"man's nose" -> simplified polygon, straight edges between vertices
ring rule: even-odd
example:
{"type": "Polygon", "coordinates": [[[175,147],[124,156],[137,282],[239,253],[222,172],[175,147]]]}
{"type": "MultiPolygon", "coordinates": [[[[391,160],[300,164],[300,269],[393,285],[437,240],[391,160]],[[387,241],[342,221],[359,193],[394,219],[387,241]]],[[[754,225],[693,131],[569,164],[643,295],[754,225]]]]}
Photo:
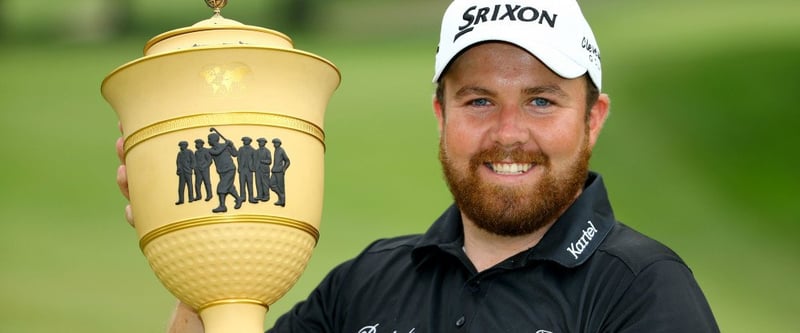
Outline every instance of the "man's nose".
{"type": "Polygon", "coordinates": [[[523,110],[518,106],[505,106],[496,114],[495,125],[493,131],[493,140],[499,145],[505,147],[511,147],[524,144],[530,139],[530,130],[526,125],[523,118],[524,117],[523,110]]]}

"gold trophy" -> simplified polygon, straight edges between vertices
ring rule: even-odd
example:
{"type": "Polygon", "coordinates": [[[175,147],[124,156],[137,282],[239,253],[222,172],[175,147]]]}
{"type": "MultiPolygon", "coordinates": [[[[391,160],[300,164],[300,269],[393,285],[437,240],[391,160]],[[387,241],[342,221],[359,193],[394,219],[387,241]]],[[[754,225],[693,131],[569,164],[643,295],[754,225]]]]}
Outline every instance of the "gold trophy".
{"type": "Polygon", "coordinates": [[[190,26],[166,32],[149,40],[144,47],[144,56],[123,65],[111,72],[101,84],[102,94],[118,115],[122,128],[131,202],[140,248],[162,284],[180,300],[198,311],[208,333],[263,333],[264,318],[269,307],[292,287],[304,269],[318,240],[322,207],[325,140],[323,125],[325,109],[341,78],[338,69],[330,62],[316,55],[295,49],[289,37],[277,31],[244,24],[221,17],[220,10],[228,1],[205,0],[214,11],[212,17],[190,26]]]}

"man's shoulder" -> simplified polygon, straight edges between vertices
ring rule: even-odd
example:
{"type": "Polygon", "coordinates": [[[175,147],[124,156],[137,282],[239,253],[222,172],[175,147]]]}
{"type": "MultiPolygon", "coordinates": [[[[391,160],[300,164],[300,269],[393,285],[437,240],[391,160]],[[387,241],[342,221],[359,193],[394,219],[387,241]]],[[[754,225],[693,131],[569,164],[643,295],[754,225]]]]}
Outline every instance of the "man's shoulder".
{"type": "Polygon", "coordinates": [[[389,238],[379,239],[374,241],[362,250],[360,254],[350,260],[347,265],[347,270],[402,270],[411,265],[411,253],[419,241],[420,235],[406,235],[389,238]]]}
{"type": "Polygon", "coordinates": [[[339,288],[353,288],[358,289],[369,281],[376,279],[380,280],[391,279],[404,275],[413,266],[411,253],[418,241],[420,235],[409,235],[377,240],[371,243],[356,256],[337,266],[331,274],[340,278],[336,279],[344,283],[339,288]]]}
{"type": "Polygon", "coordinates": [[[624,224],[617,222],[615,226],[597,251],[622,262],[630,269],[633,274],[637,274],[649,266],[655,263],[665,261],[672,261],[685,265],[683,261],[672,249],[660,242],[643,234],[624,224]]]}
{"type": "Polygon", "coordinates": [[[422,235],[416,234],[412,235],[406,235],[380,239],[376,240],[365,249],[364,253],[370,255],[374,255],[383,253],[400,252],[406,253],[412,250],[417,244],[422,235]]]}

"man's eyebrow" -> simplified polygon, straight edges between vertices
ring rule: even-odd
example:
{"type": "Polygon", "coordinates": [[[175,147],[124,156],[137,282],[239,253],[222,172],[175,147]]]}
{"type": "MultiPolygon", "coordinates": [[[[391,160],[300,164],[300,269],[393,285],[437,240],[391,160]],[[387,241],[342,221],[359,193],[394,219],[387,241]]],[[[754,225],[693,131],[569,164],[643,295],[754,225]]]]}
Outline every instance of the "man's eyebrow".
{"type": "MultiPolygon", "coordinates": [[[[568,95],[560,86],[556,85],[544,85],[523,89],[523,93],[527,95],[531,95],[548,94],[556,95],[560,97],[568,97],[568,95]]],[[[460,89],[455,93],[456,97],[462,97],[468,95],[482,95],[493,96],[494,94],[491,90],[477,86],[465,86],[460,89]]]]}
{"type": "Polygon", "coordinates": [[[458,90],[455,94],[456,97],[462,97],[468,95],[489,95],[491,96],[495,94],[491,92],[491,91],[485,88],[480,87],[476,86],[465,86],[458,90]]]}
{"type": "Polygon", "coordinates": [[[556,95],[560,97],[568,97],[568,95],[560,86],[556,85],[545,85],[524,89],[523,92],[528,95],[548,94],[552,94],[556,95]]]}

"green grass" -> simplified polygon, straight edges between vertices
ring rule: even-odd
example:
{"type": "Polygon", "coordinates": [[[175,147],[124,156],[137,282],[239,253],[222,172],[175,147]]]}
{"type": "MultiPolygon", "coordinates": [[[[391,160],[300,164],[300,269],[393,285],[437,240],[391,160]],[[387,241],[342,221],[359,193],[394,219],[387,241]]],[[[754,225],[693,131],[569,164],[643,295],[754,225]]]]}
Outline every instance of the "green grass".
{"type": "MultiPolygon", "coordinates": [[[[612,98],[612,112],[597,149],[592,167],[605,175],[618,218],[673,247],[688,262],[703,287],[724,332],[800,332],[793,315],[800,306],[800,290],[793,280],[800,274],[797,218],[792,209],[798,200],[796,167],[798,70],[798,24],[776,19],[768,24],[751,10],[768,8],[779,19],[797,12],[798,4],[774,0],[772,7],[717,2],[689,7],[685,1],[651,7],[618,0],[587,8],[603,48],[605,85],[612,98]],[[702,13],[720,18],[697,23],[702,13]]],[[[0,174],[0,332],[162,332],[174,300],[158,283],[137,247],[135,234],[122,217],[124,201],[113,184],[117,162],[113,147],[117,134],[115,115],[99,94],[100,80],[117,66],[139,56],[146,37],[95,44],[0,45],[0,103],[0,136],[6,147],[0,174]]],[[[450,201],[436,162],[436,125],[430,109],[432,61],[436,32],[415,31],[400,38],[381,38],[348,30],[342,37],[328,31],[323,38],[296,37],[297,47],[319,54],[339,65],[344,79],[330,104],[326,119],[326,194],[321,240],[306,273],[293,290],[270,310],[268,323],[306,295],[332,266],[352,256],[375,238],[423,231],[450,201]]]]}

